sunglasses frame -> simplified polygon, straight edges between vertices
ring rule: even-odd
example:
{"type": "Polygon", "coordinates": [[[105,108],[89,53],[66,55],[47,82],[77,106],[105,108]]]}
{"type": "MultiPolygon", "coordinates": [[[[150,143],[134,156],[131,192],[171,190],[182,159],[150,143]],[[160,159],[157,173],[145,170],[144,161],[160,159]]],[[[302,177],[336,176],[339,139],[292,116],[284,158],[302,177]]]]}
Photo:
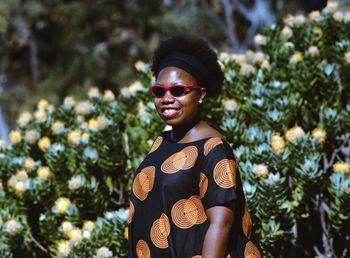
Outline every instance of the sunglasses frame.
{"type": "Polygon", "coordinates": [[[166,93],[167,92],[168,92],[173,96],[175,97],[179,97],[187,95],[191,90],[197,89],[201,89],[205,90],[205,88],[198,85],[194,85],[190,86],[183,84],[176,84],[171,86],[167,86],[159,84],[154,85],[150,86],[150,91],[154,97],[159,98],[163,97],[166,93]],[[174,96],[173,94],[171,94],[171,89],[175,87],[183,87],[184,89],[184,93],[178,96],[174,96]],[[164,94],[161,96],[156,96],[154,93],[154,89],[157,87],[159,87],[164,89],[164,94]]]}

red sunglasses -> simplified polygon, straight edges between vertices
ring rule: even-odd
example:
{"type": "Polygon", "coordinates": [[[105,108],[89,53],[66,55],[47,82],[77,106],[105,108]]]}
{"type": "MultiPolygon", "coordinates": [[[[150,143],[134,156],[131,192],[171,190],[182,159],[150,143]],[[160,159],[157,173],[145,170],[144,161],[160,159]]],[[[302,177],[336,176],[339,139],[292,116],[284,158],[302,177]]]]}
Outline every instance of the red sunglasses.
{"type": "Polygon", "coordinates": [[[187,94],[192,90],[197,89],[203,89],[205,90],[206,89],[202,87],[197,85],[190,86],[181,84],[178,84],[170,86],[166,86],[158,84],[150,87],[150,91],[155,97],[159,98],[164,96],[167,91],[169,91],[172,96],[177,97],[183,96],[187,94]]]}

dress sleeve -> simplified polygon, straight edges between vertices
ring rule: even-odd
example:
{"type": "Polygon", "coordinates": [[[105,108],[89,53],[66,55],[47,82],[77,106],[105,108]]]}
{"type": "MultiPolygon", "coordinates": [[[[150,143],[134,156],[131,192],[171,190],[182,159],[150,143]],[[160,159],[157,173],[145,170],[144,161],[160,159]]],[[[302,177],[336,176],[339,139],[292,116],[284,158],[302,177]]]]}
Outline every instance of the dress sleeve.
{"type": "Polygon", "coordinates": [[[237,172],[236,161],[232,149],[227,142],[223,141],[219,138],[211,138],[206,143],[204,147],[204,157],[202,169],[200,175],[199,190],[203,205],[205,209],[224,204],[230,201],[237,199],[236,184],[237,172]]]}

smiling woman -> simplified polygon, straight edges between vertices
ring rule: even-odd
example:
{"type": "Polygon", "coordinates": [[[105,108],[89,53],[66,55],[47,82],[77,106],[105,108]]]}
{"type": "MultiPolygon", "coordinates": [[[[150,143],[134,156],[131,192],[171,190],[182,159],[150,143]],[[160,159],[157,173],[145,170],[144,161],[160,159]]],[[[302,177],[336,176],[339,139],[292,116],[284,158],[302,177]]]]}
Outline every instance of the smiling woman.
{"type": "Polygon", "coordinates": [[[149,88],[154,97],[154,103],[158,113],[165,123],[171,126],[172,130],[161,133],[155,140],[151,150],[136,172],[134,179],[130,201],[129,249],[131,258],[163,258],[190,258],[194,257],[211,258],[233,257],[260,258],[260,252],[252,240],[252,225],[245,199],[235,157],[231,148],[219,132],[202,119],[202,109],[206,97],[212,97],[218,94],[223,80],[223,74],[218,63],[216,54],[204,40],[190,38],[182,36],[177,36],[162,42],[155,52],[152,67],[157,82],[149,88]]]}

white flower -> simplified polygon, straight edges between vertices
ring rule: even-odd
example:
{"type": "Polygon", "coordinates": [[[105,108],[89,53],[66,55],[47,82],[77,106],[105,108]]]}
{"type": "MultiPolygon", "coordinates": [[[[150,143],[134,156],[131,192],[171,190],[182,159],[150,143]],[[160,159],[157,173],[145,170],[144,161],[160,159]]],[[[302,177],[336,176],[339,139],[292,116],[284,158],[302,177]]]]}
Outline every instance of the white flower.
{"type": "Polygon", "coordinates": [[[236,101],[233,99],[229,99],[224,102],[224,106],[225,110],[230,111],[234,111],[237,107],[238,106],[236,101]]]}
{"type": "Polygon", "coordinates": [[[84,121],[85,122],[80,123],[79,128],[83,130],[83,131],[89,128],[89,124],[88,123],[84,121]]]}
{"type": "Polygon", "coordinates": [[[81,137],[81,139],[84,143],[88,143],[90,138],[90,135],[87,133],[83,133],[81,137]]]}
{"type": "Polygon", "coordinates": [[[27,171],[32,171],[35,167],[35,163],[34,159],[30,158],[32,157],[27,157],[25,161],[24,166],[27,171]]]}
{"type": "Polygon", "coordinates": [[[97,251],[97,256],[99,256],[101,258],[105,258],[112,257],[113,255],[112,251],[111,251],[106,247],[102,246],[104,247],[99,248],[97,251]]]}
{"type": "Polygon", "coordinates": [[[74,227],[72,223],[68,221],[62,221],[61,226],[63,232],[66,236],[71,230],[73,230],[74,227]]]}
{"type": "Polygon", "coordinates": [[[48,105],[47,107],[47,111],[50,113],[52,113],[55,109],[56,108],[52,105],[48,105]]]}
{"type": "Polygon", "coordinates": [[[349,11],[345,13],[344,18],[344,22],[348,23],[349,21],[350,23],[350,11],[349,11]]]}
{"type": "Polygon", "coordinates": [[[17,195],[21,196],[25,191],[26,189],[24,182],[20,181],[16,183],[14,188],[17,195]]]}
{"type": "Polygon", "coordinates": [[[103,99],[107,101],[112,101],[116,98],[115,97],[114,93],[110,90],[105,90],[104,94],[103,99]]]}
{"type": "Polygon", "coordinates": [[[276,134],[274,134],[271,136],[271,140],[272,148],[273,152],[278,153],[282,152],[283,151],[285,147],[285,143],[283,139],[280,135],[276,134]]]}
{"type": "Polygon", "coordinates": [[[5,141],[1,139],[0,140],[0,150],[2,150],[6,148],[7,146],[7,145],[6,141],[5,141]]]}
{"type": "Polygon", "coordinates": [[[143,61],[139,60],[135,63],[134,67],[135,67],[137,71],[144,72],[146,72],[147,68],[147,66],[143,61]]]}
{"type": "Polygon", "coordinates": [[[16,183],[18,182],[16,176],[14,175],[12,175],[9,179],[7,183],[8,185],[9,186],[13,188],[15,188],[16,183]]]}
{"type": "Polygon", "coordinates": [[[58,198],[55,202],[55,206],[58,212],[58,213],[62,214],[63,213],[70,207],[71,203],[69,199],[67,198],[62,197],[58,198]]]}
{"type": "Polygon", "coordinates": [[[40,109],[38,110],[34,113],[34,115],[35,117],[38,122],[41,123],[45,122],[47,118],[47,114],[45,110],[44,109],[40,109]]]}
{"type": "Polygon", "coordinates": [[[240,75],[245,76],[250,76],[254,71],[254,67],[252,65],[248,64],[243,64],[242,63],[241,68],[239,72],[240,75]]]}
{"type": "Polygon", "coordinates": [[[63,132],[65,128],[64,125],[65,124],[61,121],[57,121],[53,123],[51,127],[52,132],[55,134],[59,134],[63,132]]]}
{"type": "Polygon", "coordinates": [[[122,87],[120,90],[120,94],[124,97],[130,97],[131,95],[131,94],[128,87],[122,87]]]}
{"type": "Polygon", "coordinates": [[[80,101],[80,103],[79,101],[75,107],[75,111],[79,114],[82,115],[86,115],[90,113],[91,112],[93,108],[92,104],[88,101],[80,101]]]}
{"type": "Polygon", "coordinates": [[[269,61],[265,59],[261,64],[260,67],[263,69],[267,69],[271,66],[270,65],[269,61]]]}
{"type": "Polygon", "coordinates": [[[242,64],[246,63],[247,59],[245,55],[243,54],[234,54],[231,56],[234,61],[238,64],[242,65],[242,64]]]}
{"type": "Polygon", "coordinates": [[[295,64],[301,61],[302,59],[302,53],[300,52],[296,52],[290,59],[290,63],[295,64]]]}
{"type": "Polygon", "coordinates": [[[140,81],[136,81],[134,82],[130,85],[129,85],[128,89],[129,91],[132,95],[136,93],[138,91],[143,90],[144,87],[143,86],[141,82],[140,81]]]}
{"type": "Polygon", "coordinates": [[[91,98],[96,98],[100,97],[101,94],[98,88],[97,87],[93,87],[89,89],[88,93],[88,97],[91,98]]]}
{"type": "Polygon", "coordinates": [[[314,39],[317,40],[319,40],[323,35],[322,29],[318,27],[314,27],[316,28],[313,28],[314,39]]]}
{"type": "Polygon", "coordinates": [[[286,42],[285,44],[284,42],[283,48],[287,49],[290,48],[294,48],[294,44],[291,42],[286,42]]]}
{"type": "Polygon", "coordinates": [[[97,117],[98,129],[101,130],[105,129],[108,125],[109,121],[106,116],[102,115],[101,115],[97,117]]]}
{"type": "Polygon", "coordinates": [[[42,151],[46,151],[51,145],[51,142],[49,138],[45,136],[46,137],[41,138],[38,143],[39,150],[40,148],[42,151]]]}
{"type": "Polygon", "coordinates": [[[150,115],[147,111],[146,107],[143,102],[139,102],[138,107],[138,115],[142,118],[149,117],[150,115]]]}
{"type": "Polygon", "coordinates": [[[91,231],[87,230],[83,230],[82,235],[83,238],[85,238],[89,239],[91,236],[91,231]]]}
{"type": "Polygon", "coordinates": [[[286,26],[282,29],[281,34],[282,36],[286,38],[291,38],[293,36],[293,32],[291,28],[287,26],[286,26]]]}
{"type": "Polygon", "coordinates": [[[41,99],[38,103],[38,105],[37,106],[39,110],[43,110],[47,108],[48,106],[49,105],[47,100],[43,99],[41,99]]]}
{"type": "Polygon", "coordinates": [[[14,236],[18,234],[22,230],[22,226],[17,220],[13,219],[12,219],[8,221],[7,221],[5,225],[6,231],[10,236],[14,236]]]}
{"type": "Polygon", "coordinates": [[[49,167],[45,166],[44,167],[40,167],[37,171],[37,176],[42,179],[45,180],[47,180],[49,177],[51,173],[51,171],[49,167]]]}
{"type": "Polygon", "coordinates": [[[75,101],[73,97],[69,96],[65,97],[64,101],[63,106],[68,109],[73,107],[75,105],[75,101]]]}
{"type": "Polygon", "coordinates": [[[26,171],[22,169],[23,170],[18,170],[16,174],[16,177],[18,181],[22,181],[22,182],[27,180],[28,179],[28,175],[26,171]]]}
{"type": "Polygon", "coordinates": [[[321,13],[318,11],[311,11],[313,12],[309,13],[309,18],[312,20],[317,20],[321,17],[321,13]]]}
{"type": "Polygon", "coordinates": [[[223,62],[226,62],[230,60],[230,54],[226,52],[221,52],[219,56],[219,60],[223,62]]]}
{"type": "Polygon", "coordinates": [[[69,241],[63,240],[65,241],[59,241],[61,242],[57,243],[57,247],[56,247],[59,254],[62,256],[68,255],[70,253],[71,249],[69,241]]]}
{"type": "Polygon", "coordinates": [[[68,185],[69,189],[73,191],[78,189],[80,188],[82,184],[82,180],[81,176],[74,176],[76,177],[72,177],[68,182],[68,185]]]}
{"type": "Polygon", "coordinates": [[[304,16],[305,15],[298,15],[294,17],[294,23],[296,26],[300,26],[304,24],[306,20],[304,16]]]}
{"type": "Polygon", "coordinates": [[[9,138],[11,142],[11,143],[15,144],[20,142],[22,139],[21,133],[19,131],[13,130],[9,133],[9,138]]]}
{"type": "Polygon", "coordinates": [[[269,172],[266,165],[262,164],[255,164],[253,170],[254,172],[257,177],[261,177],[266,176],[269,172]]]}
{"type": "Polygon", "coordinates": [[[297,140],[299,140],[303,138],[305,134],[304,130],[301,127],[297,126],[290,129],[286,132],[285,136],[287,140],[287,141],[291,142],[297,140]]]}
{"type": "Polygon", "coordinates": [[[310,46],[308,49],[308,53],[312,56],[319,56],[320,53],[318,47],[316,46],[310,46]]]}
{"type": "Polygon", "coordinates": [[[343,12],[339,11],[335,12],[333,15],[333,19],[338,22],[342,22],[344,20],[344,16],[343,12]]]}
{"type": "Polygon", "coordinates": [[[256,52],[253,57],[254,62],[258,64],[261,64],[265,59],[266,61],[265,56],[262,52],[256,52]]]}
{"type": "Polygon", "coordinates": [[[334,1],[329,1],[325,9],[325,11],[334,12],[336,11],[338,7],[338,3],[334,1]]]}
{"type": "Polygon", "coordinates": [[[80,143],[81,137],[81,131],[79,130],[73,130],[75,131],[71,131],[67,136],[67,138],[68,142],[72,144],[77,145],[80,143]]]}
{"type": "Polygon", "coordinates": [[[350,52],[346,52],[344,56],[345,57],[345,61],[350,64],[350,52]]]}
{"type": "Polygon", "coordinates": [[[260,34],[257,34],[254,38],[255,43],[258,45],[266,45],[267,42],[266,37],[260,34]]]}
{"type": "Polygon", "coordinates": [[[29,144],[33,144],[39,139],[40,135],[37,131],[33,129],[34,130],[30,130],[26,131],[25,135],[25,139],[29,144]]]}
{"type": "Polygon", "coordinates": [[[17,123],[21,126],[25,126],[32,120],[32,116],[31,113],[27,112],[23,112],[23,114],[22,112],[17,120],[17,123]]]}
{"type": "Polygon", "coordinates": [[[292,15],[288,14],[284,19],[284,23],[289,26],[293,26],[294,25],[294,21],[295,17],[292,15]]]}

